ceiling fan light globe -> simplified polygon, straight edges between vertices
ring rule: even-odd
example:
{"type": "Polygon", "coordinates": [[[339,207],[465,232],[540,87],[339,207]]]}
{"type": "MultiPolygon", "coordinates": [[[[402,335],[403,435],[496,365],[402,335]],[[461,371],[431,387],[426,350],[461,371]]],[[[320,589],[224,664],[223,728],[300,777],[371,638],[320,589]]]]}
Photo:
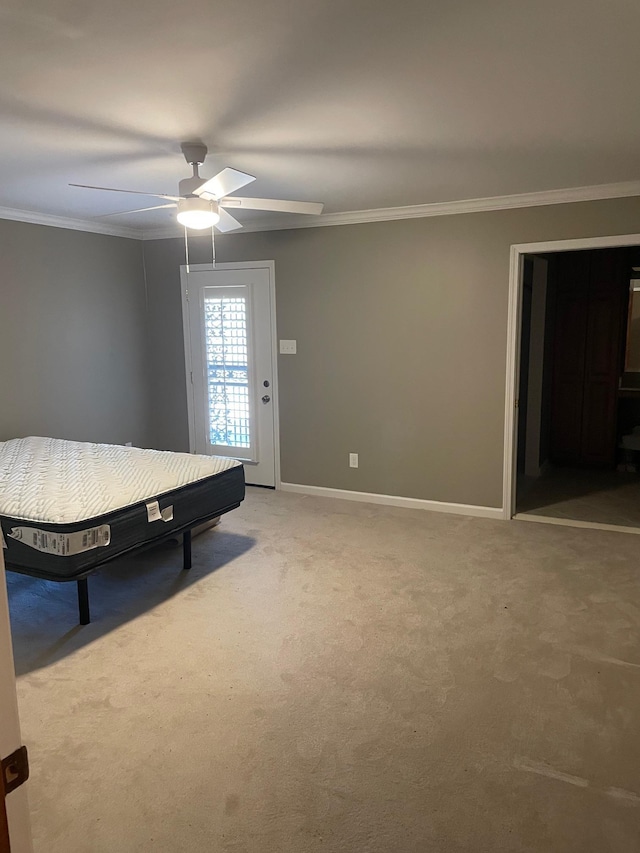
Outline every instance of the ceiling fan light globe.
{"type": "Polygon", "coordinates": [[[211,212],[195,211],[188,211],[177,214],[177,218],[179,223],[188,228],[195,230],[204,230],[209,228],[216,224],[219,220],[219,216],[211,212]]]}
{"type": "Polygon", "coordinates": [[[198,230],[203,230],[208,229],[215,225],[219,222],[220,217],[216,203],[196,197],[191,197],[179,200],[177,218],[178,222],[187,228],[198,230]]]}

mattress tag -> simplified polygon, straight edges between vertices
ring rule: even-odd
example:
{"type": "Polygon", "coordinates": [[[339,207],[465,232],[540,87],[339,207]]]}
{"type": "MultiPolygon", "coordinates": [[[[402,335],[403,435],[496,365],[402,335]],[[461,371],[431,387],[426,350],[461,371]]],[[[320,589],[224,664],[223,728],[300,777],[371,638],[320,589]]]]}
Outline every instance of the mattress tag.
{"type": "Polygon", "coordinates": [[[110,525],[102,525],[97,527],[66,534],[62,533],[59,534],[30,527],[16,527],[11,530],[10,537],[40,552],[62,556],[70,556],[100,547],[107,547],[110,543],[110,525]]]}
{"type": "Polygon", "coordinates": [[[169,505],[169,506],[162,510],[161,513],[162,520],[165,522],[170,522],[173,518],[173,505],[169,505]]]}
{"type": "Polygon", "coordinates": [[[157,521],[162,519],[158,501],[153,501],[146,504],[147,514],[148,518],[148,522],[157,521]]]}

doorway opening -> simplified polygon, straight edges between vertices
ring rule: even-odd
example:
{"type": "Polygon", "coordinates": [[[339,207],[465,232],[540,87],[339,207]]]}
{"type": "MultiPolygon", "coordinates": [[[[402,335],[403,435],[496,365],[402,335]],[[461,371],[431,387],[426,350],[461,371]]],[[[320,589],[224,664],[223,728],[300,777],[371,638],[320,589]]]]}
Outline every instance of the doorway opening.
{"type": "Polygon", "coordinates": [[[616,527],[640,534],[640,248],[636,235],[626,238],[612,238],[512,247],[512,291],[510,340],[513,359],[508,377],[507,442],[512,441],[505,454],[505,517],[591,527],[616,527]]]}

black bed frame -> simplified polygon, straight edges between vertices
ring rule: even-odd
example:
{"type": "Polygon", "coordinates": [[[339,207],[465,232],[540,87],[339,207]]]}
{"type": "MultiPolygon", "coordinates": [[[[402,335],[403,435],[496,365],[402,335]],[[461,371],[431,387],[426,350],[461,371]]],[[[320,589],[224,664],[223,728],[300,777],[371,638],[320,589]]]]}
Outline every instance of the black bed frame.
{"type": "Polygon", "coordinates": [[[183,544],[183,570],[189,570],[192,565],[192,530],[240,506],[240,501],[230,506],[217,510],[212,514],[190,521],[188,525],[175,528],[166,534],[119,552],[96,564],[81,574],[66,578],[7,564],[7,570],[51,581],[62,582],[77,581],[79,616],[79,625],[86,625],[90,623],[90,609],[89,600],[88,577],[93,571],[114,560],[124,556],[139,553],[161,542],[182,534],[183,544]]]}
{"type": "MultiPolygon", "coordinates": [[[[86,625],[90,623],[90,612],[88,582],[88,574],[77,580],[78,605],[79,609],[79,625],[86,625]]],[[[183,542],[183,570],[190,570],[192,565],[191,542],[191,528],[182,532],[183,542]]],[[[154,540],[154,544],[159,541],[161,540],[154,540]]],[[[149,543],[145,546],[149,548],[149,543]]],[[[104,563],[99,564],[104,566],[104,563]]],[[[99,566],[93,567],[98,568],[99,566]]]]}

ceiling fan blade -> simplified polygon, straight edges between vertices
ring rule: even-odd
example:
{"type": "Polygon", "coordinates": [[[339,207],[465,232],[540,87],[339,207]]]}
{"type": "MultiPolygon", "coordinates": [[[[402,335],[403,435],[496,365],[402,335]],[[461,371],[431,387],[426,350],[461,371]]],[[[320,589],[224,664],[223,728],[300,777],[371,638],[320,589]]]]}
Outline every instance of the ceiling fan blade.
{"type": "Polygon", "coordinates": [[[130,210],[114,212],[102,215],[96,218],[102,218],[110,216],[117,216],[149,211],[163,209],[173,208],[177,207],[177,203],[171,203],[167,204],[130,210]]]}
{"type": "Polygon", "coordinates": [[[97,190],[123,193],[136,194],[166,199],[170,199],[177,202],[181,197],[171,195],[128,190],[87,185],[83,185],[72,183],[70,183],[69,186],[92,189],[97,190]]]}
{"type": "Polygon", "coordinates": [[[253,210],[319,215],[323,212],[323,203],[269,199],[234,197],[228,198],[224,197],[220,201],[220,205],[226,207],[253,210]]]}
{"type": "Polygon", "coordinates": [[[216,225],[217,230],[224,233],[242,228],[242,224],[223,209],[219,208],[218,212],[220,217],[219,221],[216,225]]]}
{"type": "Polygon", "coordinates": [[[194,191],[194,195],[210,197],[217,200],[227,195],[256,180],[255,177],[243,172],[228,167],[225,168],[212,178],[208,180],[194,191]]]}

